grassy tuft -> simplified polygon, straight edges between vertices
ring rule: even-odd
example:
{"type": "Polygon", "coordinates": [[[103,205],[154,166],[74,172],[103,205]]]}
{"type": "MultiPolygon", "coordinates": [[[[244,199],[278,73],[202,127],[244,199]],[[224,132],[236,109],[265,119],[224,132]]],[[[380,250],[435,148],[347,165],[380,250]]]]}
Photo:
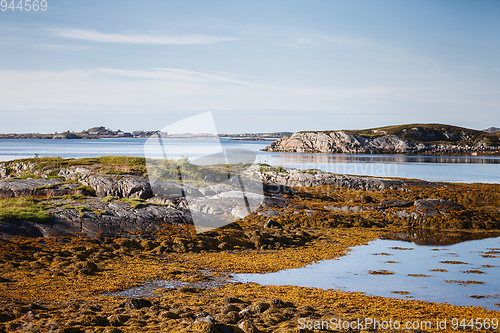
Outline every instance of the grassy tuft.
{"type": "Polygon", "coordinates": [[[132,174],[134,173],[128,172],[117,170],[109,170],[104,172],[105,174],[114,175],[125,175],[132,174]]]}
{"type": "Polygon", "coordinates": [[[115,199],[113,196],[107,196],[101,200],[103,203],[107,204],[115,199]]]}
{"type": "Polygon", "coordinates": [[[120,202],[124,202],[130,204],[131,208],[134,209],[145,207],[148,203],[148,202],[142,199],[136,198],[124,198],[119,200],[120,202]]]}
{"type": "Polygon", "coordinates": [[[0,221],[4,220],[25,220],[40,223],[49,223],[53,221],[53,217],[52,214],[46,211],[44,205],[38,201],[32,198],[11,198],[7,199],[0,200],[0,221]]]}

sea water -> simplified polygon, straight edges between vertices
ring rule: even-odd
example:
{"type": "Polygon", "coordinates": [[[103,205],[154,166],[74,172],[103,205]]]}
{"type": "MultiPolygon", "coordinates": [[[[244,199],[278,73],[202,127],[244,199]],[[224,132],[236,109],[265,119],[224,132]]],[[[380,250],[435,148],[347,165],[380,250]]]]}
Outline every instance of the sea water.
{"type": "MultiPolygon", "coordinates": [[[[268,145],[271,141],[256,141],[223,139],[202,139],[171,138],[163,140],[167,143],[167,157],[176,159],[185,156],[192,160],[202,157],[209,151],[220,148],[227,149],[247,149],[255,153],[256,162],[301,169],[318,169],[330,172],[355,175],[363,175],[381,177],[390,177],[413,178],[431,181],[462,182],[500,183],[500,157],[464,156],[429,156],[346,154],[313,154],[266,152],[261,150],[268,145]]],[[[147,139],[139,138],[108,138],[110,139],[76,140],[29,139],[0,139],[0,161],[39,156],[59,156],[65,158],[73,158],[94,157],[108,155],[144,156],[144,146],[147,139]]]]}

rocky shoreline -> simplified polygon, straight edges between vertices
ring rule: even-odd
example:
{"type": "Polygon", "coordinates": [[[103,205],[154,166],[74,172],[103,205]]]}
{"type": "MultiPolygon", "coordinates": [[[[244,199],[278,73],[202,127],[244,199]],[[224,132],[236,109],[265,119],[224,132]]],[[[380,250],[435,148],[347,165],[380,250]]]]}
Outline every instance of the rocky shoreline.
{"type": "Polygon", "coordinates": [[[498,318],[498,311],[397,298],[368,296],[361,293],[290,286],[265,286],[252,283],[230,283],[232,273],[265,273],[300,267],[319,261],[337,258],[348,253],[353,246],[362,245],[378,238],[398,238],[431,245],[441,245],[500,234],[500,186],[493,184],[465,184],[433,183],[416,180],[347,176],[312,170],[299,170],[261,165],[258,172],[264,185],[264,196],[248,193],[248,200],[260,205],[251,214],[223,227],[200,233],[196,232],[190,219],[194,210],[236,217],[239,212],[227,209],[239,195],[230,187],[223,191],[219,186],[206,187],[155,181],[151,184],[142,160],[122,157],[108,157],[99,159],[66,160],[50,158],[0,163],[0,241],[0,333],[32,329],[62,333],[181,332],[284,332],[297,332],[298,319],[355,321],[360,318],[391,318],[402,322],[416,318],[433,321],[437,318],[498,318]],[[192,200],[188,206],[181,193],[189,193],[192,200]],[[16,209],[39,219],[25,218],[16,209]]]}
{"type": "MultiPolygon", "coordinates": [[[[175,225],[193,224],[192,214],[196,213],[208,216],[225,215],[237,218],[247,216],[237,208],[239,193],[230,188],[209,184],[207,188],[156,180],[153,185],[154,191],[148,179],[142,176],[126,174],[121,175],[101,173],[98,169],[98,165],[40,169],[36,162],[0,163],[0,199],[33,197],[42,198],[45,210],[54,218],[43,223],[28,220],[14,221],[5,220],[0,223],[0,237],[6,238],[18,235],[37,237],[42,237],[69,235],[82,235],[93,238],[113,236],[151,238],[164,224],[175,225]],[[189,208],[181,193],[190,194],[189,208]]],[[[293,195],[298,188],[319,188],[323,186],[370,191],[398,190],[405,191],[411,187],[418,186],[429,188],[443,188],[450,185],[416,180],[364,177],[335,174],[314,170],[301,171],[296,169],[282,168],[279,173],[269,166],[261,166],[260,175],[266,195],[248,192],[247,196],[254,209],[265,209],[284,205],[287,201],[282,195],[293,195]]],[[[413,202],[404,204],[393,202],[371,207],[345,206],[324,206],[328,210],[360,211],[371,209],[383,210],[393,207],[413,207],[413,202]]],[[[422,205],[461,208],[445,201],[423,201],[422,205]]],[[[404,209],[395,213],[402,217],[411,217],[416,218],[428,211],[411,212],[404,209]]]]}

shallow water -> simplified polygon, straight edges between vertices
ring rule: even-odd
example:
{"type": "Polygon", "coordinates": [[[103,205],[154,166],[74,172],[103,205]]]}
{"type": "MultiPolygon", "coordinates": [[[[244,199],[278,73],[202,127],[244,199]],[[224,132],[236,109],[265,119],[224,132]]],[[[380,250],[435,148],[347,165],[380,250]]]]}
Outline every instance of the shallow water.
{"type": "MultiPolygon", "coordinates": [[[[256,162],[266,163],[277,166],[281,165],[301,169],[319,169],[325,171],[344,174],[390,177],[413,178],[430,181],[500,183],[500,157],[464,156],[421,156],[385,155],[311,154],[265,152],[260,150],[268,145],[270,141],[249,141],[222,139],[200,139],[170,138],[165,140],[168,158],[179,158],[186,155],[192,160],[202,157],[221,148],[228,149],[247,149],[256,153],[256,162]]],[[[68,140],[0,139],[0,161],[39,156],[59,156],[65,158],[72,158],[95,157],[106,155],[144,156],[144,146],[147,139],[137,138],[112,138],[108,139],[82,140],[68,140]]]]}
{"type": "Polygon", "coordinates": [[[413,243],[393,240],[374,240],[367,245],[354,247],[348,255],[335,260],[327,260],[301,268],[285,270],[267,274],[238,274],[234,277],[236,281],[247,282],[254,282],[264,285],[291,285],[348,291],[359,291],[378,296],[415,299],[436,302],[446,302],[451,304],[467,306],[482,306],[486,308],[500,311],[500,237],[469,241],[442,247],[417,245],[413,243]],[[394,274],[382,275],[372,275],[369,271],[383,273],[384,270],[394,274]],[[476,281],[484,284],[462,284],[456,281],[476,281]],[[437,269],[447,271],[431,271],[437,269]]]}

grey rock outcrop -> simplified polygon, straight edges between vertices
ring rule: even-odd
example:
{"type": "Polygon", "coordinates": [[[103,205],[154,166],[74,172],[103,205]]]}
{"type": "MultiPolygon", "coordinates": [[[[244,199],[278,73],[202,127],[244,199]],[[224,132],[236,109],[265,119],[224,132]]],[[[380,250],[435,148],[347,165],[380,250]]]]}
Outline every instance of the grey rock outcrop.
{"type": "MultiPolygon", "coordinates": [[[[416,200],[412,206],[407,206],[414,209],[393,210],[392,213],[400,217],[405,218],[411,218],[416,219],[422,216],[434,216],[440,214],[446,216],[452,211],[458,211],[466,208],[462,205],[441,199],[419,199],[421,200],[416,200]]],[[[392,206],[395,207],[402,207],[400,206],[392,206]]]]}
{"type": "MultiPolygon", "coordinates": [[[[300,170],[288,168],[283,168],[286,172],[267,171],[263,167],[262,177],[263,181],[270,184],[276,184],[276,188],[281,188],[282,186],[291,187],[313,187],[329,185],[346,188],[372,190],[397,189],[404,189],[413,186],[424,186],[434,188],[445,186],[447,184],[415,180],[403,179],[394,179],[356,176],[328,173],[329,172],[316,171],[313,173],[305,172],[300,170]]],[[[273,187],[268,184],[268,189],[273,187]]]]}
{"type": "Polygon", "coordinates": [[[0,198],[4,198],[21,197],[35,194],[36,189],[42,186],[48,186],[55,185],[61,183],[62,179],[0,179],[0,198]]]}
{"type": "Polygon", "coordinates": [[[61,199],[60,205],[49,210],[54,216],[54,221],[50,223],[37,223],[26,221],[3,221],[0,225],[0,238],[6,238],[16,235],[21,235],[35,237],[42,237],[68,235],[76,236],[78,234],[92,238],[122,235],[124,237],[129,237],[139,231],[145,238],[150,237],[165,224],[180,225],[193,223],[188,211],[174,209],[168,206],[147,205],[133,209],[128,203],[116,201],[106,203],[96,198],[90,198],[78,204],[86,210],[78,210],[78,206],[69,209],[64,203],[70,204],[72,201],[61,199]]]}
{"type": "Polygon", "coordinates": [[[465,209],[465,206],[441,199],[420,199],[413,202],[404,200],[398,201],[383,201],[377,204],[366,206],[359,206],[355,205],[351,206],[347,205],[340,206],[328,205],[323,207],[324,209],[332,211],[353,212],[359,212],[376,210],[384,212],[388,212],[402,218],[411,218],[416,219],[423,216],[434,216],[440,214],[445,216],[452,211],[457,211],[465,209]],[[408,209],[400,209],[402,208],[410,208],[408,209]]]}
{"type": "Polygon", "coordinates": [[[415,206],[417,210],[426,214],[427,215],[435,215],[439,213],[446,214],[454,210],[462,210],[465,208],[461,205],[446,200],[440,199],[422,199],[415,201],[415,206]]]}
{"type": "Polygon", "coordinates": [[[85,177],[80,180],[81,183],[94,189],[95,193],[98,197],[102,197],[111,196],[119,198],[137,198],[146,199],[152,197],[153,195],[149,182],[142,177],[129,175],[121,176],[88,175],[90,176],[85,177]]]}
{"type": "Polygon", "coordinates": [[[283,151],[305,153],[317,152],[322,153],[372,153],[383,150],[393,150],[396,152],[406,152],[420,148],[409,143],[393,135],[385,137],[379,137],[371,139],[348,133],[341,131],[337,132],[298,132],[289,137],[285,137],[271,143],[265,150],[272,151],[283,151]]]}
{"type": "Polygon", "coordinates": [[[485,132],[492,133],[500,131],[500,128],[496,127],[489,127],[489,128],[482,130],[485,132]]]}
{"type": "MultiPolygon", "coordinates": [[[[396,154],[400,153],[411,154],[467,154],[476,153],[482,151],[499,151],[499,147],[486,145],[483,141],[475,142],[464,132],[460,138],[452,138],[460,141],[471,142],[467,145],[445,144],[435,144],[413,143],[399,136],[388,134],[382,131],[378,131],[381,136],[367,137],[349,133],[344,131],[334,131],[330,132],[298,132],[273,142],[263,150],[269,151],[284,152],[311,153],[340,153],[357,154],[361,153],[365,154],[388,153],[396,154]]],[[[424,136],[429,133],[419,133],[420,128],[412,128],[411,131],[420,136],[424,136]]],[[[444,133],[444,136],[448,135],[451,139],[452,134],[444,133]]]]}

